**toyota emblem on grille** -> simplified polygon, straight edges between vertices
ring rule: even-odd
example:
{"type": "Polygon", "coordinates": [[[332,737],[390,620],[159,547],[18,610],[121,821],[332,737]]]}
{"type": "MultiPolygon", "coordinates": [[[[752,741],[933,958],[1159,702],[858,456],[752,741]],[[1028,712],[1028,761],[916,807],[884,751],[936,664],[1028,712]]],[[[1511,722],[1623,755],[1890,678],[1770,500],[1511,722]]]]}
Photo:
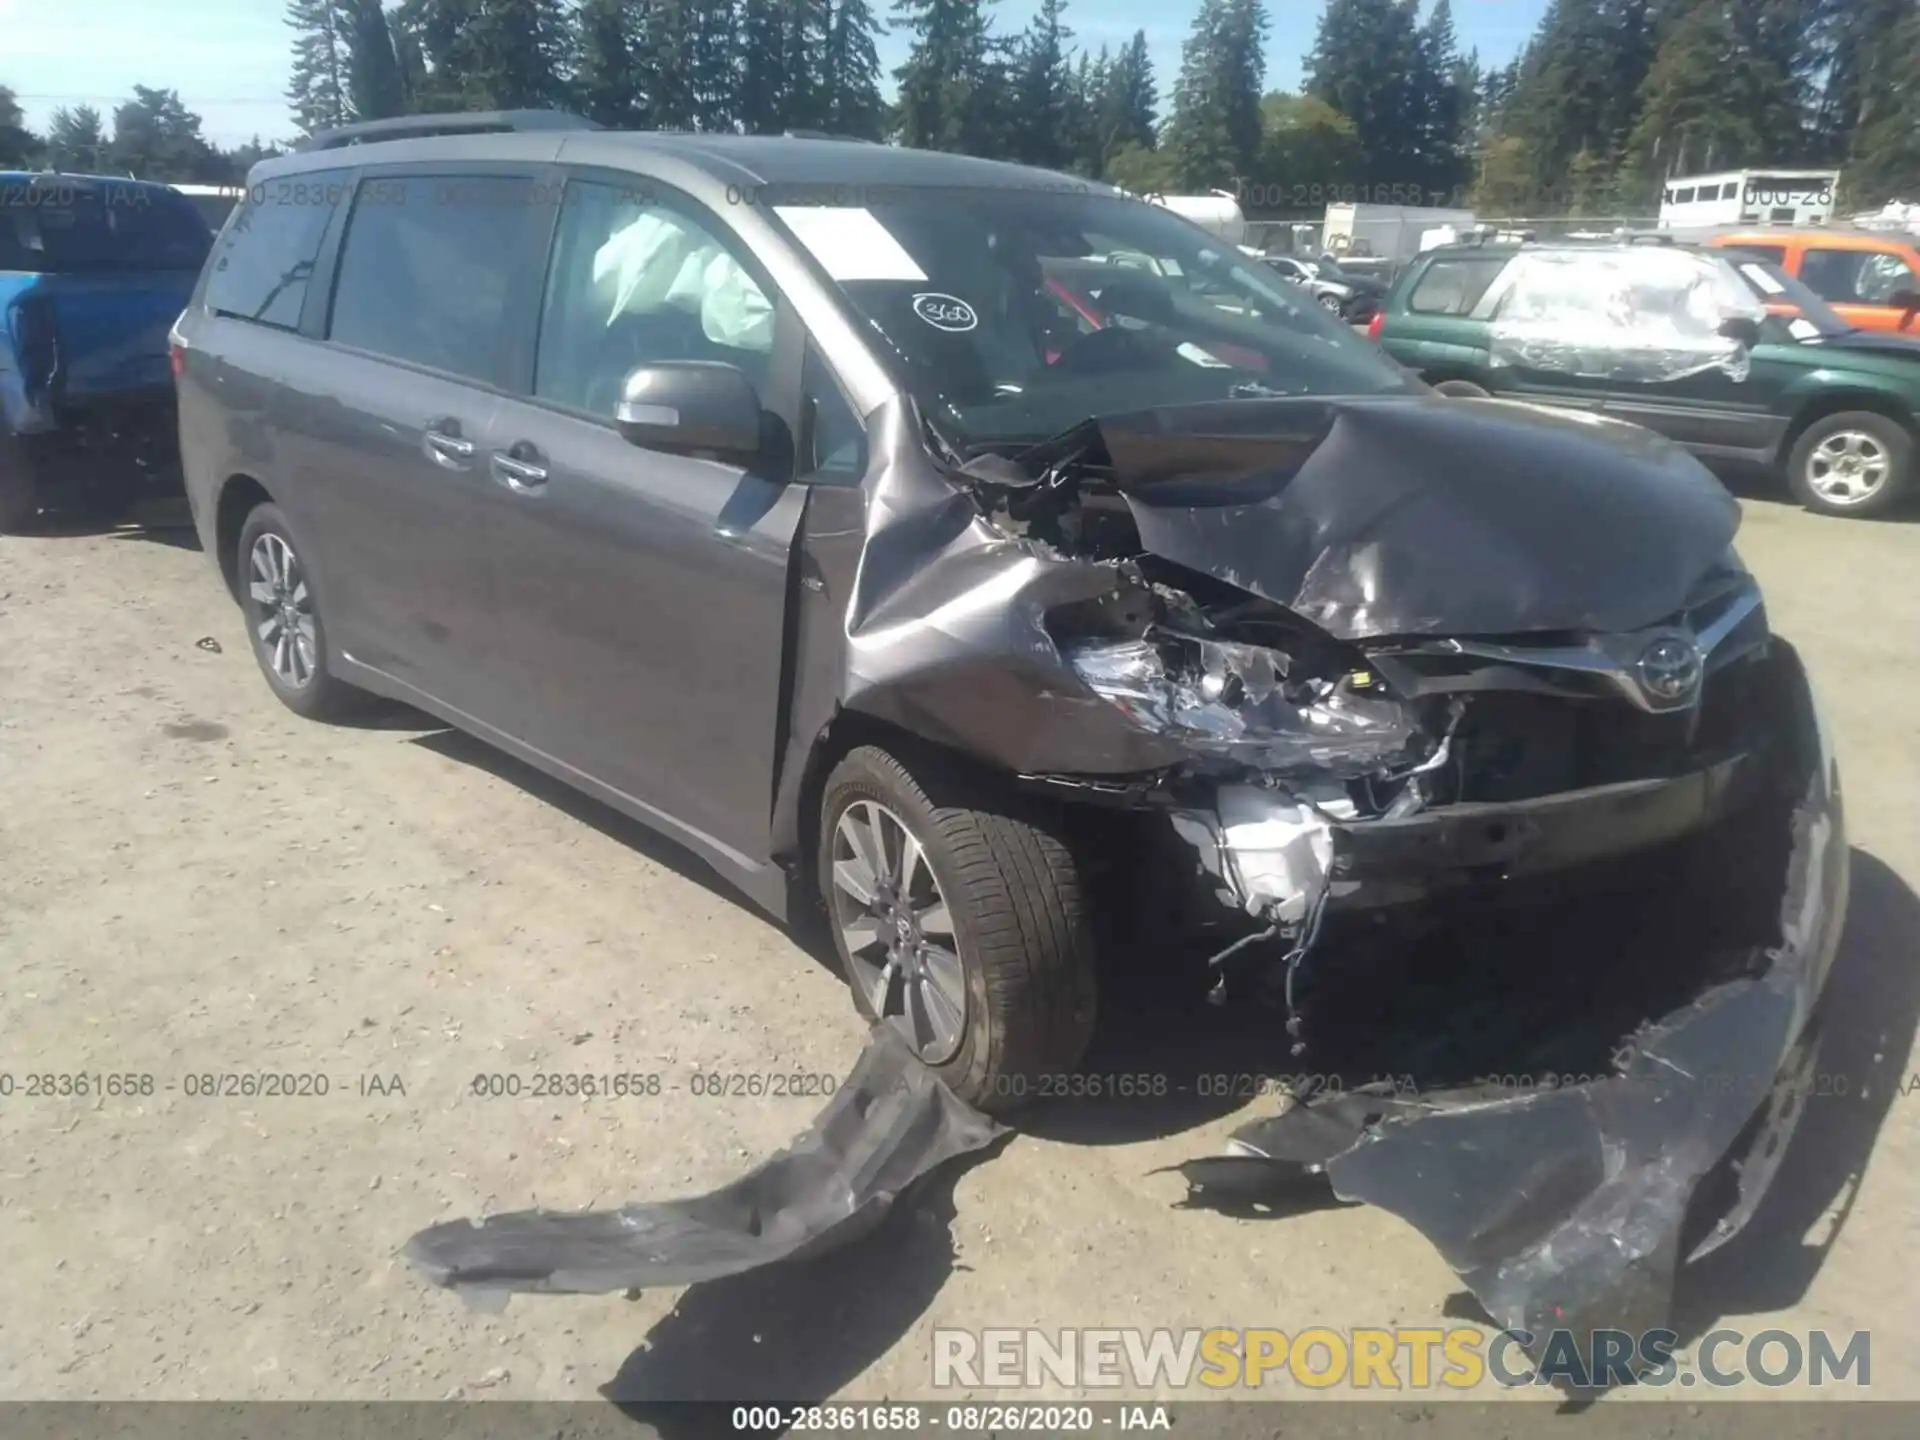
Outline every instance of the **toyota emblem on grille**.
{"type": "Polygon", "coordinates": [[[1703,665],[1699,649],[1689,640],[1675,635],[1655,640],[1642,654],[1636,666],[1640,685],[1651,699],[1671,705],[1683,702],[1693,695],[1700,683],[1703,665]]]}

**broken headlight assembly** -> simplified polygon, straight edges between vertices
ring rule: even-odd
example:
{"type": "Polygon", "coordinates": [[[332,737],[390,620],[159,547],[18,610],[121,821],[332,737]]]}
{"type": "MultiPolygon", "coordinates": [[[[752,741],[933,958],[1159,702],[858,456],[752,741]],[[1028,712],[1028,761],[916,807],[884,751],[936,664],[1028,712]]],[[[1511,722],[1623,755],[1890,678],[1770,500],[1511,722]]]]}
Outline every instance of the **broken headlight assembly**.
{"type": "Polygon", "coordinates": [[[1331,777],[1360,777],[1411,756],[1423,732],[1406,706],[1386,697],[1371,672],[1357,670],[1334,677],[1294,675],[1291,657],[1275,649],[1189,635],[1154,627],[1138,639],[1072,642],[1062,650],[1074,673],[1098,696],[1118,708],[1139,728],[1180,741],[1199,752],[1221,755],[1262,769],[1310,769],[1331,777]]]}

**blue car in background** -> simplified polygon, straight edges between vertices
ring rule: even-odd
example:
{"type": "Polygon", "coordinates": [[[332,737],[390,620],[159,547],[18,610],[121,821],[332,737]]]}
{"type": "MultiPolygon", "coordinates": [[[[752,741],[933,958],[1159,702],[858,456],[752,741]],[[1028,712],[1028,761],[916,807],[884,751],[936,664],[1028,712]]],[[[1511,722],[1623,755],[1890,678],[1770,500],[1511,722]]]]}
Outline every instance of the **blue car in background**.
{"type": "Polygon", "coordinates": [[[167,335],[188,300],[213,238],[194,202],[165,184],[104,177],[0,171],[0,534],[29,527],[42,509],[118,511],[148,492],[162,493],[180,484],[167,335]]]}

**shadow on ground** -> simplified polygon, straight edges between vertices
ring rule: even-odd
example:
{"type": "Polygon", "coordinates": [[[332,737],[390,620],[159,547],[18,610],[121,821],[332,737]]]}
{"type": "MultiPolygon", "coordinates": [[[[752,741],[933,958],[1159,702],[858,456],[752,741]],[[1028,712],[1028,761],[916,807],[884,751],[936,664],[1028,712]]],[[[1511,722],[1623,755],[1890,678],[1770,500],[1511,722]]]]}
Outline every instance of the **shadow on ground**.
{"type": "Polygon", "coordinates": [[[698,1400],[810,1402],[828,1398],[849,1383],[913,1327],[958,1265],[951,1232],[955,1184],[971,1166],[997,1153],[998,1146],[932,1174],[864,1240],[841,1250],[690,1287],[670,1314],[658,1322],[600,1393],[665,1437],[706,1433],[701,1418],[675,1410],[670,1402],[698,1400]]]}

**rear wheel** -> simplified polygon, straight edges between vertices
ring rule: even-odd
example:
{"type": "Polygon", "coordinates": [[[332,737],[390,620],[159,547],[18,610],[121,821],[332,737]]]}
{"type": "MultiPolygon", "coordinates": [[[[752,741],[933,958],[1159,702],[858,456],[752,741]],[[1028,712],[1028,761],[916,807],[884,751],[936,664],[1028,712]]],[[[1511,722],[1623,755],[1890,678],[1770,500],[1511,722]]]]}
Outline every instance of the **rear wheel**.
{"type": "Polygon", "coordinates": [[[820,820],[818,879],[839,958],[862,1016],[895,1032],[960,1098],[985,1110],[1008,1110],[1041,1092],[1042,1076],[1073,1071],[1089,1041],[1095,1012],[1094,947],[1076,866],[1065,846],[1041,816],[1021,814],[977,780],[944,770],[921,781],[885,749],[861,747],[844,758],[826,782],[820,820]]]}
{"type": "Polygon", "coordinates": [[[1432,386],[1437,394],[1453,398],[1490,398],[1490,392],[1470,382],[1462,380],[1444,380],[1432,386]]]}
{"type": "Polygon", "coordinates": [[[1884,513],[1900,502],[1911,486],[1914,464],[1914,438],[1906,428],[1889,417],[1873,412],[1845,412],[1818,419],[1800,436],[1787,462],[1788,482],[1797,499],[1809,510],[1835,515],[1868,516],[1884,513]]]}
{"type": "Polygon", "coordinates": [[[1317,296],[1319,305],[1333,315],[1338,316],[1342,313],[1343,303],[1341,298],[1330,293],[1317,296]]]}
{"type": "Polygon", "coordinates": [[[272,691],[289,709],[309,719],[334,719],[351,713],[365,701],[365,694],[330,674],[326,667],[326,632],[312,576],[285,515],[272,503],[257,505],[243,525],[237,544],[240,599],[253,652],[272,691]]]}

